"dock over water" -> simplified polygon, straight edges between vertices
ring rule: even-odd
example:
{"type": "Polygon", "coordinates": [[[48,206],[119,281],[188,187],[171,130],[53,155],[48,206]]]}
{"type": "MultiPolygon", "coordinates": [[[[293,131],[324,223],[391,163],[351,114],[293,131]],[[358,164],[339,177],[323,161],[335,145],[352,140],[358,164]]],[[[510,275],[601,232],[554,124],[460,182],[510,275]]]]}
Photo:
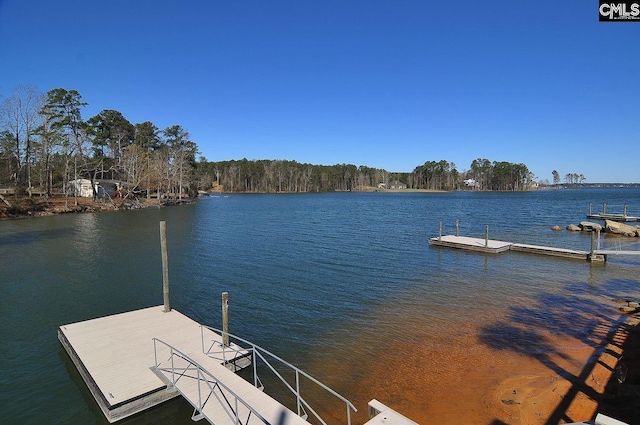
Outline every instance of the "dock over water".
{"type": "Polygon", "coordinates": [[[510,250],[520,252],[559,257],[602,262],[606,260],[606,256],[610,251],[596,251],[592,252],[553,247],[515,243],[496,240],[450,235],[442,235],[444,236],[435,237],[428,239],[431,245],[467,250],[476,251],[495,254],[510,250]]]}
{"type": "MultiPolygon", "coordinates": [[[[109,422],[114,422],[142,411],[180,394],[176,392],[168,392],[166,384],[151,369],[154,359],[154,349],[153,338],[159,338],[181,347],[184,352],[191,353],[202,352],[202,339],[222,341],[220,335],[208,329],[201,328],[200,324],[175,310],[164,313],[163,306],[152,307],[61,326],[58,329],[58,337],[109,422]]],[[[222,355],[213,360],[219,365],[227,362],[232,368],[241,367],[242,362],[247,365],[247,353],[241,353],[225,360],[222,355]]]]}
{"type": "Polygon", "coordinates": [[[435,245],[483,252],[492,253],[499,253],[509,250],[512,243],[502,241],[462,236],[448,235],[445,235],[429,239],[429,243],[435,245]]]}
{"type": "Polygon", "coordinates": [[[636,216],[632,216],[627,214],[627,205],[623,206],[623,213],[615,213],[607,212],[607,203],[604,203],[601,212],[593,213],[592,208],[592,204],[589,204],[589,211],[587,215],[587,219],[608,220],[620,222],[636,222],[640,221],[640,217],[636,216]]]}
{"type": "MultiPolygon", "coordinates": [[[[258,346],[239,337],[200,324],[175,310],[164,311],[163,305],[60,326],[58,330],[58,338],[69,355],[108,421],[112,423],[143,411],[181,394],[194,408],[192,419],[196,421],[204,419],[217,425],[308,425],[307,417],[313,416],[322,423],[326,423],[303,396],[301,386],[317,385],[346,404],[346,425],[351,423],[350,411],[358,411],[349,401],[308,374],[258,346]],[[258,363],[271,369],[293,393],[296,407],[289,408],[270,396],[258,376],[258,363]],[[271,365],[275,360],[290,369],[295,379],[293,383],[285,381],[275,370],[285,370],[271,365]],[[233,372],[252,365],[253,383],[233,372]],[[227,335],[245,347],[225,339],[227,335]]],[[[396,425],[408,425],[416,423],[373,399],[369,406],[369,425],[386,423],[392,416],[396,425]]]]}

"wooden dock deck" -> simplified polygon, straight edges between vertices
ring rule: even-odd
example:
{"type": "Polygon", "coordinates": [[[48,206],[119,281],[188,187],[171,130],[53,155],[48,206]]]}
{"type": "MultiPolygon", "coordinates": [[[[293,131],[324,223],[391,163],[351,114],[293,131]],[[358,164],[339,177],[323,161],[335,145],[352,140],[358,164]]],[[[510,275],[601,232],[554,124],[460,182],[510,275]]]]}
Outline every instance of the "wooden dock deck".
{"type": "Polygon", "coordinates": [[[534,254],[545,255],[584,260],[588,259],[590,253],[586,251],[568,249],[553,247],[524,244],[515,243],[511,245],[510,250],[520,252],[532,253],[534,254]]]}
{"type": "Polygon", "coordinates": [[[498,253],[506,251],[510,249],[511,243],[502,241],[461,236],[449,235],[445,235],[440,237],[434,237],[429,239],[429,243],[433,245],[440,246],[491,253],[498,253]]]}
{"type": "Polygon", "coordinates": [[[428,242],[432,245],[489,253],[499,253],[510,250],[518,252],[523,252],[551,256],[600,262],[606,261],[606,254],[611,253],[608,251],[594,251],[593,257],[590,252],[553,247],[514,243],[495,240],[451,235],[442,235],[444,236],[430,238],[428,242]]]}
{"type": "Polygon", "coordinates": [[[589,219],[606,220],[610,220],[620,222],[636,222],[640,221],[640,217],[634,216],[629,216],[625,214],[621,214],[599,213],[594,214],[588,214],[587,217],[589,219]]]}
{"type": "MultiPolygon", "coordinates": [[[[180,347],[185,353],[202,353],[202,335],[208,341],[222,341],[220,335],[207,329],[201,329],[200,324],[175,310],[165,313],[162,306],[158,306],[60,326],[58,330],[58,338],[74,363],[97,402],[109,422],[114,422],[144,410],[179,394],[166,392],[166,384],[150,369],[154,364],[154,350],[153,337],[158,338],[180,347]]],[[[248,362],[245,351],[231,360],[248,362]]],[[[214,360],[219,364],[224,363],[225,359],[220,356],[214,360]]]]}
{"type": "Polygon", "coordinates": [[[631,216],[627,214],[627,205],[623,206],[623,213],[607,213],[607,203],[604,203],[601,212],[593,213],[592,208],[592,204],[589,204],[589,211],[586,217],[589,219],[608,220],[620,222],[636,222],[640,221],[640,217],[635,216],[631,216]]]}

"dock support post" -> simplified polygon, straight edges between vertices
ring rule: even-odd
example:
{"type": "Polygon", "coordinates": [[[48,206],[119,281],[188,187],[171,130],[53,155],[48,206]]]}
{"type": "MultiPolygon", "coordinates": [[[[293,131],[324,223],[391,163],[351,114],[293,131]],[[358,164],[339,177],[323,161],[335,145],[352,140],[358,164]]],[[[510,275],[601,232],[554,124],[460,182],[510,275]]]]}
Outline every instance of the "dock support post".
{"type": "Polygon", "coordinates": [[[489,227],[490,226],[486,225],[485,234],[485,247],[488,247],[489,235],[489,227]]]}
{"type": "Polygon", "coordinates": [[[606,201],[603,205],[603,214],[606,214],[606,201]]]}
{"type": "Polygon", "coordinates": [[[626,219],[627,213],[627,206],[625,203],[623,211],[623,215],[626,219]]]}
{"type": "Polygon", "coordinates": [[[456,237],[459,237],[459,221],[457,218],[456,223],[456,237]]]}
{"type": "Polygon", "coordinates": [[[168,256],[167,248],[166,225],[166,221],[160,221],[160,230],[161,248],[162,262],[163,284],[164,312],[170,312],[169,284],[169,279],[168,256]]]}
{"type": "Polygon", "coordinates": [[[589,203],[589,216],[593,215],[592,214],[592,203],[589,203]]]}
{"type": "Polygon", "coordinates": [[[596,262],[597,263],[602,263],[606,262],[606,255],[599,254],[597,256],[595,252],[596,240],[596,232],[597,233],[598,242],[597,240],[598,250],[600,249],[600,231],[596,231],[591,231],[591,249],[586,259],[592,263],[596,262]]]}
{"type": "Polygon", "coordinates": [[[601,233],[600,229],[596,229],[597,237],[597,250],[600,250],[601,248],[601,233]]]}
{"type": "Polygon", "coordinates": [[[442,236],[442,230],[443,224],[442,226],[442,221],[440,221],[439,226],[439,236],[438,240],[441,240],[442,236]]]}
{"type": "Polygon", "coordinates": [[[223,292],[222,295],[222,335],[223,345],[228,348],[229,345],[229,329],[228,306],[228,292],[223,292]]]}

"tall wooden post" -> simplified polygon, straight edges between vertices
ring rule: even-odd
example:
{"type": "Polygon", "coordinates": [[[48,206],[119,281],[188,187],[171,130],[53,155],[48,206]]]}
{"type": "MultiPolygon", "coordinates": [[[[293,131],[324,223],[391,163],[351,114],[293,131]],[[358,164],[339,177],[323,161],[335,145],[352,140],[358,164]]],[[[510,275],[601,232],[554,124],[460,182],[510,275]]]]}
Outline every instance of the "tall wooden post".
{"type": "Polygon", "coordinates": [[[603,205],[603,214],[606,214],[606,201],[603,205]]]}
{"type": "Polygon", "coordinates": [[[595,248],[595,231],[592,231],[591,234],[591,243],[590,258],[592,261],[595,260],[595,252],[594,254],[595,248]]]}
{"type": "Polygon", "coordinates": [[[459,221],[457,218],[456,223],[456,235],[458,238],[459,234],[459,221]]]}
{"type": "Polygon", "coordinates": [[[625,203],[623,211],[623,215],[626,219],[627,213],[627,206],[625,203]]]}
{"type": "Polygon", "coordinates": [[[228,292],[222,292],[222,333],[223,345],[228,348],[229,345],[229,329],[228,306],[228,292]]]}
{"type": "Polygon", "coordinates": [[[169,279],[168,256],[167,248],[166,225],[166,221],[160,221],[160,229],[161,249],[162,261],[163,283],[164,310],[164,312],[170,312],[169,283],[169,279]]]}
{"type": "Polygon", "coordinates": [[[442,236],[442,221],[440,221],[439,226],[439,238],[437,239],[441,240],[442,236]]]}
{"type": "Polygon", "coordinates": [[[486,225],[485,234],[485,247],[488,247],[489,235],[489,227],[490,226],[486,225]]]}
{"type": "Polygon", "coordinates": [[[593,215],[592,214],[592,203],[589,203],[589,216],[593,215]]]}

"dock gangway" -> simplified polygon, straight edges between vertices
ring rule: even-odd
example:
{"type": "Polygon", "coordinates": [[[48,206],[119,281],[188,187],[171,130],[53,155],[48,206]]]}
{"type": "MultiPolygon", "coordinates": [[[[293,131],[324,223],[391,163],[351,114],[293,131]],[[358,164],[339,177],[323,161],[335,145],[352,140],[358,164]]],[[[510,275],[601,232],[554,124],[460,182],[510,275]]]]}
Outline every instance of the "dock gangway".
{"type": "Polygon", "coordinates": [[[164,341],[154,338],[155,373],[166,383],[168,391],[179,391],[194,407],[193,420],[204,419],[216,424],[252,425],[256,424],[289,425],[307,424],[309,412],[322,425],[328,424],[302,395],[301,388],[301,376],[336,398],[346,406],[346,424],[351,425],[351,411],[357,411],[354,405],[348,400],[315,378],[272,353],[240,337],[201,324],[202,352],[186,354],[164,341]],[[297,413],[291,410],[265,392],[264,385],[258,374],[258,364],[263,369],[264,367],[282,382],[295,399],[297,413]],[[253,384],[228,369],[228,364],[238,358],[247,355],[251,358],[253,384]],[[218,340],[208,339],[209,332],[204,331],[209,330],[245,343],[246,347],[240,348],[234,344],[228,346],[218,340]],[[293,382],[288,382],[281,372],[282,366],[292,372],[294,377],[293,382]]]}

